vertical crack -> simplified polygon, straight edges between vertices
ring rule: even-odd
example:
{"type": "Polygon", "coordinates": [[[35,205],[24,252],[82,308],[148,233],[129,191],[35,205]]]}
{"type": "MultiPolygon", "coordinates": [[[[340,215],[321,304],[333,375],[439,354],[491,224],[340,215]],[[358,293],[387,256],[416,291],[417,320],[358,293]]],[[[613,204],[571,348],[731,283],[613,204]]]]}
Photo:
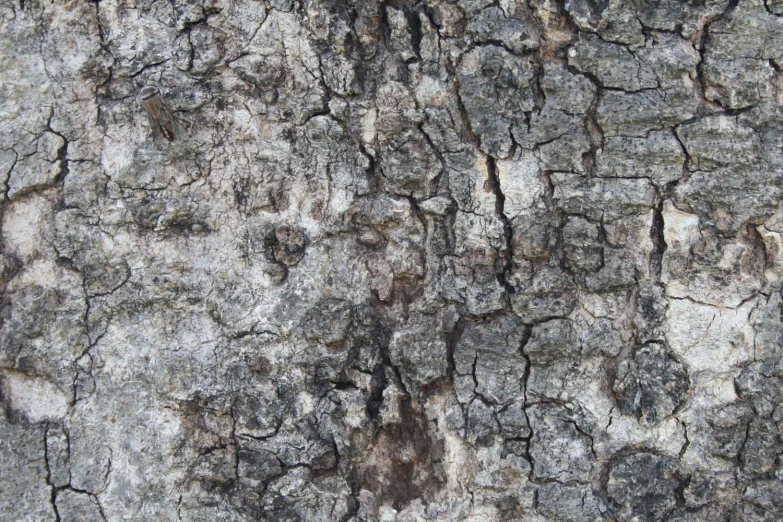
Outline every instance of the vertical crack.
{"type": "Polygon", "coordinates": [[[662,266],[662,262],[663,256],[668,246],[665,241],[664,232],[664,220],[662,212],[663,208],[663,199],[659,197],[659,201],[654,210],[650,232],[650,236],[652,243],[652,249],[649,256],[649,266],[650,278],[654,284],[659,284],[661,280],[662,266]]]}
{"type": "Polygon", "coordinates": [[[357,470],[354,466],[349,473],[349,475],[346,480],[351,489],[350,500],[350,506],[345,514],[341,517],[340,522],[347,522],[358,519],[358,513],[361,507],[360,494],[362,484],[357,470]]]}
{"type": "Polygon", "coordinates": [[[9,168],[4,181],[4,186],[3,201],[9,201],[9,196],[11,175],[17,164],[19,159],[19,154],[15,150],[11,149],[14,155],[14,159],[12,163],[9,168]]]}
{"type": "Polygon", "coordinates": [[[488,185],[495,196],[495,212],[497,217],[503,224],[504,245],[499,254],[495,269],[498,282],[506,289],[507,297],[515,293],[515,288],[508,282],[508,276],[513,266],[512,235],[512,227],[510,221],[505,213],[505,196],[502,191],[497,171],[496,161],[492,156],[486,155],[486,161],[488,176],[488,185]]]}
{"type": "MultiPolygon", "coordinates": [[[[533,435],[533,427],[530,422],[530,418],[527,410],[529,405],[528,394],[528,383],[532,368],[531,360],[525,349],[532,334],[532,327],[526,325],[524,336],[520,343],[519,351],[526,363],[522,378],[523,384],[522,388],[523,394],[523,411],[529,432],[526,443],[525,458],[528,462],[530,466],[530,472],[528,478],[529,482],[533,482],[535,471],[535,461],[530,452],[530,448],[533,435]]],[[[536,491],[536,500],[537,498],[537,489],[536,491]]]]}
{"type": "Polygon", "coordinates": [[[746,424],[744,437],[740,447],[737,453],[735,464],[735,472],[737,476],[737,480],[740,481],[740,475],[742,472],[742,468],[744,465],[744,456],[743,454],[747,443],[750,437],[751,421],[746,424]]]}
{"type": "Polygon", "coordinates": [[[687,425],[683,420],[678,418],[679,421],[684,430],[684,434],[685,442],[679,452],[678,457],[680,459],[682,459],[688,448],[690,444],[690,440],[688,436],[688,432],[687,425]]]}
{"type": "Polygon", "coordinates": [[[456,368],[456,364],[454,356],[455,350],[464,330],[465,326],[464,319],[460,317],[451,332],[447,336],[446,340],[447,348],[447,381],[453,384],[454,380],[454,373],[456,368]]]}
{"type": "Polygon", "coordinates": [[[51,124],[54,116],[54,108],[51,106],[46,125],[47,130],[59,137],[63,140],[63,145],[58,148],[56,161],[60,161],[60,169],[54,179],[54,184],[61,184],[69,173],[69,166],[68,153],[69,139],[61,133],[53,129],[51,124]]]}
{"type": "Polygon", "coordinates": [[[50,488],[50,502],[55,515],[55,522],[60,522],[61,518],[57,508],[56,500],[59,489],[53,484],[51,467],[49,461],[48,447],[49,425],[47,424],[45,428],[43,441],[44,453],[44,462],[46,469],[46,483],[50,488]]]}
{"type": "Polygon", "coordinates": [[[54,179],[54,183],[57,184],[63,182],[69,173],[69,168],[68,151],[69,141],[65,137],[60,134],[55,132],[56,134],[64,139],[64,144],[58,149],[57,154],[57,160],[60,161],[60,169],[54,179]]]}
{"type": "Polygon", "coordinates": [[[422,59],[420,49],[423,36],[421,22],[418,15],[420,11],[416,10],[407,9],[403,12],[407,22],[411,40],[410,42],[414,53],[419,61],[422,59]]]}
{"type": "Polygon", "coordinates": [[[586,173],[591,176],[596,175],[597,169],[597,156],[598,150],[602,148],[604,144],[604,132],[598,121],[598,108],[601,100],[602,88],[596,78],[586,74],[579,73],[593,83],[596,88],[595,96],[592,101],[585,114],[585,127],[589,140],[589,150],[582,155],[582,165],[586,173]]]}
{"type": "Polygon", "coordinates": [[[695,68],[696,72],[698,89],[702,99],[706,101],[706,86],[703,74],[703,66],[705,59],[707,41],[709,33],[709,22],[702,29],[702,31],[697,49],[699,55],[699,59],[695,68]]]}
{"type": "Polygon", "coordinates": [[[667,185],[667,188],[670,188],[669,185],[676,185],[681,180],[686,179],[690,172],[696,169],[696,167],[688,149],[682,139],[678,131],[679,126],[672,127],[672,133],[675,139],[678,143],[684,155],[685,159],[680,180],[676,180],[667,185]]]}

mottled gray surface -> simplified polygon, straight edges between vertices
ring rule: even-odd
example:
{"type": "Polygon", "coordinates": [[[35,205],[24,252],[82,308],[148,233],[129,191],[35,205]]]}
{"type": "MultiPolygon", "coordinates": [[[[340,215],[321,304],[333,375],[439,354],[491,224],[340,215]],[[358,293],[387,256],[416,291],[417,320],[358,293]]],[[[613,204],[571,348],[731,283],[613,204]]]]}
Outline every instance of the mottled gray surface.
{"type": "Polygon", "coordinates": [[[499,0],[358,0],[122,0],[82,1],[0,0],[0,519],[11,521],[467,521],[770,521],[783,519],[783,74],[783,2],[776,0],[499,0]],[[156,85],[186,131],[184,140],[155,140],[138,94],[143,85],[156,85]]]}

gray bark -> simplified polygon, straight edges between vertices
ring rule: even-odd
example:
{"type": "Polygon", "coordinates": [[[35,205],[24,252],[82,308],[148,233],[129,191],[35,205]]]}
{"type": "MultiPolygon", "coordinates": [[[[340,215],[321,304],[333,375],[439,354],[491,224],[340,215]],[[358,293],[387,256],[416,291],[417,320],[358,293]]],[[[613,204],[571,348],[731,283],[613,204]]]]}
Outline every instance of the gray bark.
{"type": "Polygon", "coordinates": [[[629,1],[327,0],[132,0],[74,1],[2,0],[0,6],[0,180],[2,184],[0,284],[0,519],[19,521],[584,521],[754,521],[783,519],[782,297],[783,257],[783,2],[776,0],[629,1]],[[168,142],[174,119],[155,129],[138,94],[144,85],[156,87],[180,124],[181,135],[168,142]]]}

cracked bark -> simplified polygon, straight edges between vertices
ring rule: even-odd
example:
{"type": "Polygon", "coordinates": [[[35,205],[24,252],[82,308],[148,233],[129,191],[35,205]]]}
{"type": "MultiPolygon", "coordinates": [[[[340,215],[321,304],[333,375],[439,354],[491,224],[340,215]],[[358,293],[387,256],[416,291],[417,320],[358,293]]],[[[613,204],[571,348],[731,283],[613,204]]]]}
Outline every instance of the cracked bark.
{"type": "Polygon", "coordinates": [[[783,168],[783,120],[779,89],[783,22],[781,2],[654,3],[524,2],[483,6],[428,0],[424,3],[223,2],[203,8],[183,1],[130,3],[122,0],[62,5],[28,0],[0,6],[0,62],[6,72],[0,151],[3,191],[0,226],[0,514],[9,519],[101,520],[463,520],[467,515],[488,520],[702,520],[730,514],[733,521],[781,518],[779,389],[783,168]],[[191,127],[185,140],[155,143],[137,94],[142,85],[156,85],[191,127]]]}

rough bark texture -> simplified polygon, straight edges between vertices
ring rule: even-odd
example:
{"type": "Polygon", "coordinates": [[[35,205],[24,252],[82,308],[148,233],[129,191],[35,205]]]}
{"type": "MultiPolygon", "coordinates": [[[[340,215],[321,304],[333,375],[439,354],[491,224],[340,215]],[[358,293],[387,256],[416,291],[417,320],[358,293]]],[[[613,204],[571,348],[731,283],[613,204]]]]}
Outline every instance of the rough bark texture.
{"type": "Polygon", "coordinates": [[[3,194],[0,269],[0,519],[18,521],[576,521],[589,520],[755,521],[783,519],[782,297],[783,253],[783,2],[776,0],[459,0],[75,1],[1,0],[0,5],[0,180],[3,194]],[[157,86],[188,135],[173,142],[155,140],[138,94],[143,85],[157,86]]]}

